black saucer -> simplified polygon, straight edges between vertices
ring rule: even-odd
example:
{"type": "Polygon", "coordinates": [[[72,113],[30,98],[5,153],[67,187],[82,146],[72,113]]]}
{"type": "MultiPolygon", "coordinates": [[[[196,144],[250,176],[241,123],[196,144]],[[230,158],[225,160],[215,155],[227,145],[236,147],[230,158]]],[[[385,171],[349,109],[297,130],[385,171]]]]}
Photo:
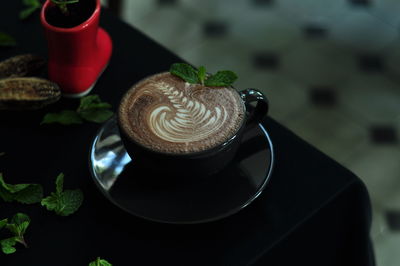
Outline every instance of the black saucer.
{"type": "Polygon", "coordinates": [[[102,193],[115,205],[132,214],[149,220],[166,223],[181,224],[201,223],[221,219],[237,212],[248,205],[260,195],[270,179],[274,159],[272,144],[268,133],[261,124],[247,131],[244,136],[238,152],[234,160],[223,170],[217,174],[193,181],[183,182],[170,182],[159,176],[155,177],[162,182],[145,182],[156,178],[134,162],[126,152],[120,138],[115,117],[104,124],[97,134],[90,149],[90,169],[94,181],[102,193]]]}

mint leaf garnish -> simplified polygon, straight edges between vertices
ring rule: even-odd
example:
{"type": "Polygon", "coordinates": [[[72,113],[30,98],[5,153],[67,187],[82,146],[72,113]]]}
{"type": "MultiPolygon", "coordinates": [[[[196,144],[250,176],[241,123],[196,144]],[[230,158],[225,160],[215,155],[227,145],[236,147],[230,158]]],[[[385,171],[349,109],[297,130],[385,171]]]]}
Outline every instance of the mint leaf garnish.
{"type": "Polygon", "coordinates": [[[101,123],[109,119],[113,115],[113,111],[109,110],[111,107],[110,103],[102,102],[98,95],[89,95],[80,99],[80,104],[76,111],[72,110],[65,110],[58,113],[49,113],[45,115],[41,123],[41,124],[45,124],[58,123],[64,125],[81,124],[84,120],[92,122],[101,123]]]}
{"type": "Polygon", "coordinates": [[[187,64],[183,63],[174,63],[170,69],[170,73],[177,76],[190,83],[194,84],[198,83],[204,86],[215,87],[226,87],[231,86],[238,77],[234,72],[228,70],[220,71],[213,75],[207,75],[206,70],[204,66],[200,66],[198,70],[195,69],[191,66],[187,64]]]}
{"type": "Polygon", "coordinates": [[[89,263],[89,266],[111,266],[113,265],[104,259],[99,258],[101,257],[96,257],[98,258],[94,261],[89,263]]]}
{"type": "Polygon", "coordinates": [[[56,192],[52,192],[49,196],[45,198],[41,201],[41,205],[45,207],[50,211],[55,211],[55,213],[61,216],[67,216],[77,211],[81,205],[83,201],[83,194],[80,189],[72,190],[67,190],[63,191],[64,174],[60,173],[56,180],[56,192]]]}
{"type": "Polygon", "coordinates": [[[206,70],[204,66],[200,66],[198,70],[198,77],[201,84],[204,85],[204,82],[206,78],[206,70]]]}
{"type": "Polygon", "coordinates": [[[81,124],[84,122],[83,121],[79,115],[74,111],[70,110],[65,110],[58,113],[49,113],[45,115],[41,123],[41,124],[45,124],[58,123],[64,125],[81,124]]]}
{"type": "Polygon", "coordinates": [[[41,5],[42,4],[38,1],[40,0],[23,0],[23,4],[27,7],[26,8],[22,10],[19,14],[19,18],[22,19],[22,20],[27,18],[37,10],[40,9],[41,5]]]}
{"type": "Polygon", "coordinates": [[[26,204],[31,204],[35,203],[40,202],[43,196],[43,189],[41,185],[37,184],[18,184],[12,185],[5,182],[1,173],[0,174],[0,198],[7,202],[16,201],[26,204]]]}
{"type": "Polygon", "coordinates": [[[11,36],[3,32],[0,32],[0,46],[7,47],[15,46],[16,44],[16,40],[11,36]]]}
{"type": "Polygon", "coordinates": [[[187,82],[193,84],[195,84],[199,82],[198,73],[198,71],[191,66],[187,64],[183,63],[174,63],[170,68],[170,73],[177,76],[181,78],[187,82]]]}
{"type": "Polygon", "coordinates": [[[17,213],[11,220],[9,224],[7,219],[1,220],[0,223],[0,228],[4,227],[12,233],[14,236],[9,238],[0,240],[0,245],[3,253],[8,254],[14,253],[17,250],[14,246],[18,243],[20,243],[27,247],[24,237],[24,235],[30,223],[30,219],[28,215],[21,213],[17,213]]]}
{"type": "Polygon", "coordinates": [[[214,75],[212,75],[205,80],[205,85],[208,86],[214,87],[227,86],[231,86],[236,79],[238,78],[236,74],[234,72],[225,70],[226,71],[219,71],[214,75]]]}

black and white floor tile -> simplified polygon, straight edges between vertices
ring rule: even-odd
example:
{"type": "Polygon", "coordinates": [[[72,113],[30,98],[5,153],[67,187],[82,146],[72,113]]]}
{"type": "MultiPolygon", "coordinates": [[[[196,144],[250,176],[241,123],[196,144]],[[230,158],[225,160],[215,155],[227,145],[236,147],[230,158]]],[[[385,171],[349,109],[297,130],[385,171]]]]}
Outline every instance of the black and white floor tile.
{"type": "Polygon", "coordinates": [[[210,71],[230,69],[238,73],[240,78],[237,83],[238,90],[250,87],[261,89],[269,98],[271,103],[270,115],[302,137],[353,171],[366,183],[371,195],[374,213],[372,235],[374,241],[378,266],[400,266],[400,40],[400,0],[202,0],[142,0],[122,2],[122,18],[194,65],[206,65],[210,71]]]}

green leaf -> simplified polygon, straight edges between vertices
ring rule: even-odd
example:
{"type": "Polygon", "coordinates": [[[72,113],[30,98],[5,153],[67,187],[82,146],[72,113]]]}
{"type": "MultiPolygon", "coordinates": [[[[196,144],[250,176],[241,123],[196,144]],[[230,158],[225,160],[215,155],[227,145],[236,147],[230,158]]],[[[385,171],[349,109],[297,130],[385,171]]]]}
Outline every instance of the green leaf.
{"type": "Polygon", "coordinates": [[[0,33],[0,46],[7,47],[16,46],[16,40],[11,36],[5,33],[1,32],[0,33]]]}
{"type": "Polygon", "coordinates": [[[91,122],[101,123],[104,122],[110,118],[113,114],[112,110],[107,110],[112,107],[109,103],[103,102],[101,100],[99,96],[97,95],[91,95],[81,98],[80,105],[77,111],[81,118],[91,122]]]}
{"type": "Polygon", "coordinates": [[[113,114],[112,110],[107,110],[111,107],[110,103],[102,102],[98,95],[89,95],[80,99],[80,104],[76,111],[68,110],[61,111],[60,113],[52,113],[46,114],[41,123],[41,124],[58,123],[65,125],[77,124],[81,124],[84,120],[92,122],[101,123],[105,121],[110,118],[113,114]]]}
{"type": "Polygon", "coordinates": [[[3,176],[0,172],[0,186],[6,190],[11,193],[15,193],[25,189],[30,185],[28,184],[17,184],[15,185],[7,184],[4,180],[3,176]]]}
{"type": "Polygon", "coordinates": [[[210,76],[206,81],[205,79],[205,84],[206,86],[215,87],[227,86],[231,86],[233,83],[238,77],[237,76],[234,72],[225,70],[227,71],[219,71],[214,75],[210,76]]]}
{"type": "Polygon", "coordinates": [[[7,219],[0,220],[0,229],[1,229],[8,223],[8,219],[6,218],[7,219]]]}
{"type": "Polygon", "coordinates": [[[61,216],[67,216],[77,211],[81,205],[83,201],[83,195],[82,191],[78,189],[74,190],[68,190],[62,191],[64,174],[60,174],[57,178],[56,183],[56,192],[52,192],[49,196],[45,198],[41,201],[41,205],[45,207],[50,211],[55,211],[55,213],[61,216]]]}
{"type": "Polygon", "coordinates": [[[9,223],[4,227],[8,230],[13,234],[16,236],[20,235],[19,234],[19,230],[16,224],[12,223],[9,223]]]}
{"type": "Polygon", "coordinates": [[[16,224],[17,232],[14,234],[17,236],[23,236],[30,223],[30,219],[28,215],[22,213],[18,213],[14,215],[11,221],[15,226],[16,224]]]}
{"type": "Polygon", "coordinates": [[[80,105],[78,109],[78,113],[79,112],[83,110],[99,108],[111,108],[111,105],[107,103],[101,101],[100,97],[97,95],[89,95],[80,99],[80,105]]]}
{"type": "Polygon", "coordinates": [[[17,242],[16,237],[13,237],[9,238],[1,240],[0,241],[1,248],[4,254],[11,254],[15,252],[16,250],[14,246],[17,242]]]}
{"type": "Polygon", "coordinates": [[[21,203],[28,204],[32,204],[40,202],[43,197],[43,188],[41,185],[37,184],[30,184],[27,188],[15,194],[14,199],[19,202],[21,203]]]}
{"type": "Polygon", "coordinates": [[[23,4],[28,7],[26,8],[19,13],[19,18],[21,19],[25,19],[27,18],[33,13],[41,7],[41,2],[40,4],[39,0],[23,0],[23,4]]]}
{"type": "Polygon", "coordinates": [[[25,9],[21,11],[20,10],[19,17],[22,20],[28,19],[27,18],[30,16],[37,10],[40,8],[38,7],[30,7],[25,9]]]}
{"type": "Polygon", "coordinates": [[[43,196],[43,187],[38,184],[18,184],[14,185],[8,184],[4,181],[2,174],[0,172],[0,198],[7,202],[17,201],[21,203],[27,204],[31,204],[35,203],[40,202],[43,196]]]}
{"type": "Polygon", "coordinates": [[[57,214],[63,216],[68,216],[73,213],[77,211],[81,205],[83,201],[83,194],[81,190],[79,189],[75,189],[77,190],[67,190],[63,192],[60,199],[62,203],[63,208],[59,209],[58,212],[56,211],[57,214]]]}
{"type": "Polygon", "coordinates": [[[109,118],[113,116],[114,113],[112,111],[105,109],[96,109],[92,110],[88,110],[80,113],[80,116],[84,119],[88,121],[98,123],[102,123],[109,119],[109,118]]]}
{"type": "Polygon", "coordinates": [[[58,123],[64,125],[80,124],[83,122],[81,118],[77,112],[70,110],[65,110],[58,113],[49,113],[45,115],[41,123],[41,124],[45,124],[58,123]]]}
{"type": "Polygon", "coordinates": [[[14,195],[6,190],[2,187],[0,187],[0,198],[1,198],[6,202],[12,202],[14,199],[14,195]]]}
{"type": "Polygon", "coordinates": [[[198,77],[201,84],[204,85],[205,77],[206,79],[206,70],[204,66],[200,66],[198,70],[198,77]]]}
{"type": "Polygon", "coordinates": [[[56,192],[57,194],[61,194],[63,190],[64,176],[64,175],[65,174],[61,173],[57,176],[56,181],[56,192]]]}
{"type": "Polygon", "coordinates": [[[174,63],[170,68],[170,73],[177,76],[181,78],[187,82],[193,84],[199,83],[198,72],[197,70],[196,70],[191,66],[187,64],[183,63],[174,63]]]}
{"type": "Polygon", "coordinates": [[[52,211],[56,210],[61,208],[59,199],[59,195],[55,194],[57,193],[52,192],[50,195],[45,198],[42,199],[41,204],[42,206],[46,207],[47,210],[52,211]]]}
{"type": "Polygon", "coordinates": [[[89,263],[89,266],[111,266],[113,265],[104,259],[99,258],[101,257],[96,257],[98,258],[94,261],[89,263]]]}
{"type": "Polygon", "coordinates": [[[76,3],[80,1],[78,0],[51,0],[52,2],[58,5],[62,5],[76,3]]]}
{"type": "Polygon", "coordinates": [[[3,252],[3,253],[8,254],[14,253],[16,251],[15,247],[14,247],[17,242],[22,244],[26,247],[28,246],[27,245],[24,239],[24,235],[30,223],[30,219],[28,215],[21,213],[16,213],[11,220],[11,223],[7,223],[7,219],[0,221],[0,223],[14,235],[13,237],[1,240],[0,241],[1,248],[3,252]]]}

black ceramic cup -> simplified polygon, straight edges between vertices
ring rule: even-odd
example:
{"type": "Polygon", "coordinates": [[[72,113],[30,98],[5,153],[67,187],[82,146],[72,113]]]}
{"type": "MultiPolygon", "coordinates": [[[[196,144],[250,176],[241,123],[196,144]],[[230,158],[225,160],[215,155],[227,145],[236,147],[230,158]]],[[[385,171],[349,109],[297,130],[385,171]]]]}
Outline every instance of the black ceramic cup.
{"type": "Polygon", "coordinates": [[[255,89],[247,89],[242,91],[238,92],[242,100],[243,107],[246,111],[242,124],[235,134],[225,140],[222,144],[207,150],[193,153],[177,154],[164,153],[152,150],[135,141],[126,133],[121,125],[121,120],[117,119],[121,137],[124,145],[134,164],[138,165],[142,169],[147,170],[152,177],[157,176],[161,179],[168,177],[180,178],[205,177],[216,173],[224,168],[234,157],[238,149],[244,132],[250,127],[256,126],[268,112],[268,102],[266,97],[259,91],[255,89]],[[255,102],[255,108],[250,104],[255,102]]]}

